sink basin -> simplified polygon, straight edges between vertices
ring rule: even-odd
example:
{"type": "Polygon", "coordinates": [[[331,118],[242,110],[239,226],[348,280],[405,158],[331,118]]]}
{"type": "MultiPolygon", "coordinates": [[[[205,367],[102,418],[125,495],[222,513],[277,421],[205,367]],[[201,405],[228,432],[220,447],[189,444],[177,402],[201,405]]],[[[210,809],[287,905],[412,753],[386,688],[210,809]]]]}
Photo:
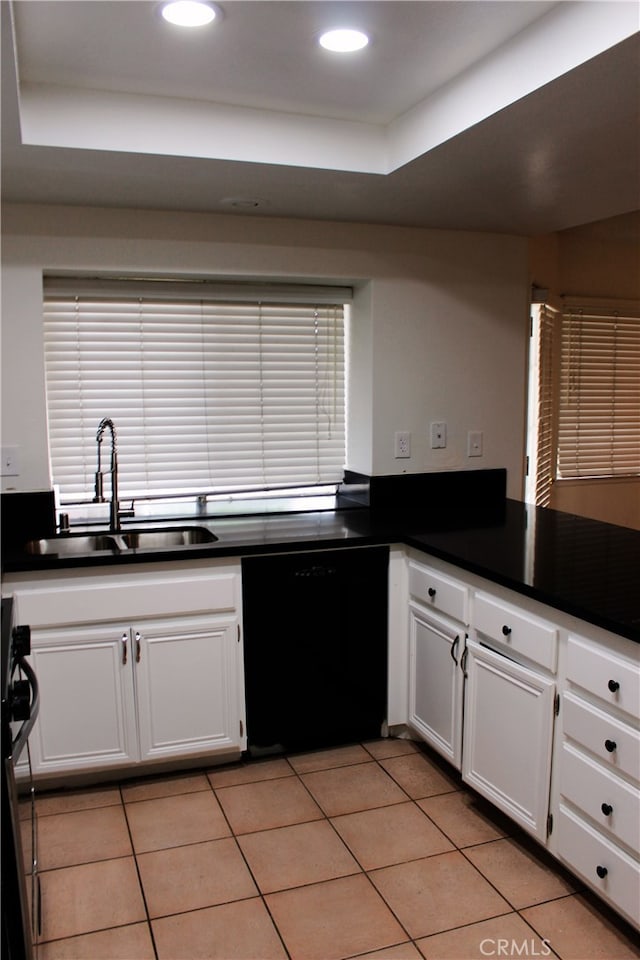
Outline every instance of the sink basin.
{"type": "Polygon", "coordinates": [[[206,528],[189,526],[185,527],[167,528],[152,530],[133,530],[120,533],[118,539],[123,541],[126,548],[137,550],[153,549],[167,547],[177,547],[210,543],[215,542],[218,538],[206,528]]]}
{"type": "Polygon", "coordinates": [[[119,553],[120,549],[113,537],[108,535],[76,535],[72,534],[30,541],[25,548],[28,553],[35,555],[53,554],[58,555],[88,554],[98,552],[119,553]]]}
{"type": "Polygon", "coordinates": [[[75,534],[65,534],[54,537],[30,541],[26,544],[25,551],[33,555],[43,555],[47,554],[60,556],[93,554],[99,552],[118,554],[128,550],[141,551],[154,549],[189,546],[216,542],[218,538],[205,527],[186,526],[186,527],[118,531],[95,535],[75,534]]]}

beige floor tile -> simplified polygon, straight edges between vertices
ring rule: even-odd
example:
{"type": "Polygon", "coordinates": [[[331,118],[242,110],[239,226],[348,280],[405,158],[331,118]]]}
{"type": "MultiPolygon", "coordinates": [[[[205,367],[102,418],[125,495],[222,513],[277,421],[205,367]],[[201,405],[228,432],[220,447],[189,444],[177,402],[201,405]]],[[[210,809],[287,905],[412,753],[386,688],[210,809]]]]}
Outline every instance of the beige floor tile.
{"type": "Polygon", "coordinates": [[[327,820],[323,820],[243,835],[238,841],[261,891],[265,893],[336,878],[360,872],[360,868],[327,820]]]}
{"type": "Polygon", "coordinates": [[[126,812],[135,852],[139,853],[230,836],[230,830],[213,792],[203,792],[126,803],[126,812]]]}
{"type": "Polygon", "coordinates": [[[283,826],[322,818],[322,813],[297,777],[292,777],[219,788],[216,793],[234,832],[240,834],[283,826]]]}
{"type": "Polygon", "coordinates": [[[368,870],[429,856],[454,849],[453,845],[417,806],[413,801],[332,818],[332,823],[364,869],[368,870]]]}
{"type": "Polygon", "coordinates": [[[42,795],[36,794],[36,809],[39,817],[105,806],[122,804],[119,787],[115,786],[103,788],[98,787],[74,791],[64,791],[42,795]]]}
{"type": "Polygon", "coordinates": [[[235,960],[287,960],[287,956],[277,932],[261,899],[257,898],[226,904],[190,913],[186,913],[151,921],[157,947],[159,960],[235,960]]]}
{"type": "Polygon", "coordinates": [[[518,960],[518,958],[546,958],[552,960],[556,957],[548,944],[540,938],[517,913],[509,914],[434,935],[417,941],[417,945],[428,960],[496,960],[500,957],[504,960],[518,960]]]}
{"type": "Polygon", "coordinates": [[[483,800],[465,790],[416,800],[419,806],[459,848],[498,839],[514,832],[515,826],[483,800]]]}
{"type": "Polygon", "coordinates": [[[415,742],[408,739],[394,738],[389,737],[374,741],[368,741],[362,744],[365,748],[375,759],[379,760],[397,756],[406,755],[418,752],[419,749],[415,742]]]}
{"type": "Polygon", "coordinates": [[[371,756],[361,745],[355,744],[293,755],[289,756],[289,761],[294,770],[299,774],[313,771],[333,768],[371,761],[371,756]]]}
{"type": "Polygon", "coordinates": [[[407,930],[414,939],[512,911],[507,903],[459,852],[455,851],[374,871],[368,875],[407,930]]]}
{"type": "Polygon", "coordinates": [[[364,875],[338,879],[267,895],[265,900],[293,960],[335,960],[375,950],[406,941],[407,936],[391,912],[364,875]]]}
{"type": "Polygon", "coordinates": [[[53,940],[134,923],[145,920],[146,916],[135,864],[133,857],[128,857],[46,871],[41,874],[43,914],[43,940],[53,940]]]}
{"type": "Polygon", "coordinates": [[[421,753],[416,753],[409,755],[380,760],[381,765],[407,793],[413,799],[451,792],[460,789],[460,784],[441,767],[421,753]]]}
{"type": "Polygon", "coordinates": [[[303,774],[301,778],[327,816],[337,816],[343,814],[406,801],[406,795],[378,764],[373,762],[303,774]]]}
{"type": "Polygon", "coordinates": [[[510,838],[506,838],[467,848],[464,853],[478,869],[499,891],[515,909],[519,909],[553,899],[575,892],[576,886],[565,879],[557,867],[553,868],[525,844],[510,838]]]}
{"type": "Polygon", "coordinates": [[[128,802],[165,797],[195,792],[210,790],[210,785],[205,774],[193,774],[134,781],[121,786],[123,801],[128,802]]]}
{"type": "Polygon", "coordinates": [[[227,902],[256,896],[258,892],[234,838],[218,840],[172,848],[138,855],[137,860],[144,892],[150,917],[154,918],[194,910],[227,902]]]}
{"type": "Polygon", "coordinates": [[[38,960],[92,960],[155,960],[155,953],[148,924],[146,922],[111,929],[46,943],[38,946],[38,960]]]}
{"type": "Polygon", "coordinates": [[[81,810],[67,813],[45,816],[38,819],[38,848],[40,870],[47,870],[59,867],[113,858],[130,856],[133,852],[122,805],[81,810]]]}
{"type": "Polygon", "coordinates": [[[255,761],[209,771],[208,776],[211,785],[215,788],[293,776],[294,772],[286,759],[281,758],[255,761]]]}
{"type": "Polygon", "coordinates": [[[626,935],[615,921],[609,919],[584,896],[577,894],[528,908],[522,911],[523,917],[563,960],[628,960],[640,957],[640,938],[626,935]]]}

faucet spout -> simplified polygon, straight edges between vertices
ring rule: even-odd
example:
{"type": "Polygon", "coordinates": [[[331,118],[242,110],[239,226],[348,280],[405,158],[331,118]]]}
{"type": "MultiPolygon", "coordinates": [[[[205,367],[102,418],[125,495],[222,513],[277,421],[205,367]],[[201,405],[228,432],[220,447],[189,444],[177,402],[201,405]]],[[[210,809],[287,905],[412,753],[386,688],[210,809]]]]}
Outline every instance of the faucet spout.
{"type": "Polygon", "coordinates": [[[110,501],[109,524],[111,530],[118,530],[120,526],[120,514],[118,496],[118,475],[116,430],[112,420],[106,417],[101,420],[96,434],[97,450],[97,468],[95,476],[95,491],[94,502],[102,503],[106,502],[103,491],[103,475],[101,463],[101,448],[104,434],[107,429],[111,432],[111,445],[110,476],[111,487],[110,491],[111,497],[110,501]]]}

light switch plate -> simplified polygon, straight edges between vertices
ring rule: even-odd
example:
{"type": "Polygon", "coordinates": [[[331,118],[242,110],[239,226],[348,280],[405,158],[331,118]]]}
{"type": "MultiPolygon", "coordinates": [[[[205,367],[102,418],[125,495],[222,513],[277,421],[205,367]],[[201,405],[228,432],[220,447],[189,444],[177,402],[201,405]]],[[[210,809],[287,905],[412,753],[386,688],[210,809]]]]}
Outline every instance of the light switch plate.
{"type": "Polygon", "coordinates": [[[447,443],[447,430],[445,422],[431,422],[431,449],[445,448],[447,443]]]}
{"type": "Polygon", "coordinates": [[[468,444],[467,453],[468,457],[479,457],[483,455],[483,435],[482,431],[468,431],[468,444]]]}

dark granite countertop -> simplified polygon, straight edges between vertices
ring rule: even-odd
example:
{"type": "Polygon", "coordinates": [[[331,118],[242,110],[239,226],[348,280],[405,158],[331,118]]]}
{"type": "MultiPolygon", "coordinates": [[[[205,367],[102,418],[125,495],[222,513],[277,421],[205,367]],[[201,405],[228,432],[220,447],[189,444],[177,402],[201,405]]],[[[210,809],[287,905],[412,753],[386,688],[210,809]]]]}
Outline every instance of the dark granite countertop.
{"type": "Polygon", "coordinates": [[[285,551],[361,546],[384,543],[405,544],[596,625],[640,643],[640,532],[506,499],[491,510],[448,511],[436,518],[413,507],[409,510],[356,508],[293,514],[278,514],[191,520],[193,524],[208,527],[219,539],[214,543],[195,546],[123,552],[119,555],[61,556],[47,555],[32,557],[18,551],[2,557],[4,572],[116,566],[181,559],[242,556],[285,551]]]}

